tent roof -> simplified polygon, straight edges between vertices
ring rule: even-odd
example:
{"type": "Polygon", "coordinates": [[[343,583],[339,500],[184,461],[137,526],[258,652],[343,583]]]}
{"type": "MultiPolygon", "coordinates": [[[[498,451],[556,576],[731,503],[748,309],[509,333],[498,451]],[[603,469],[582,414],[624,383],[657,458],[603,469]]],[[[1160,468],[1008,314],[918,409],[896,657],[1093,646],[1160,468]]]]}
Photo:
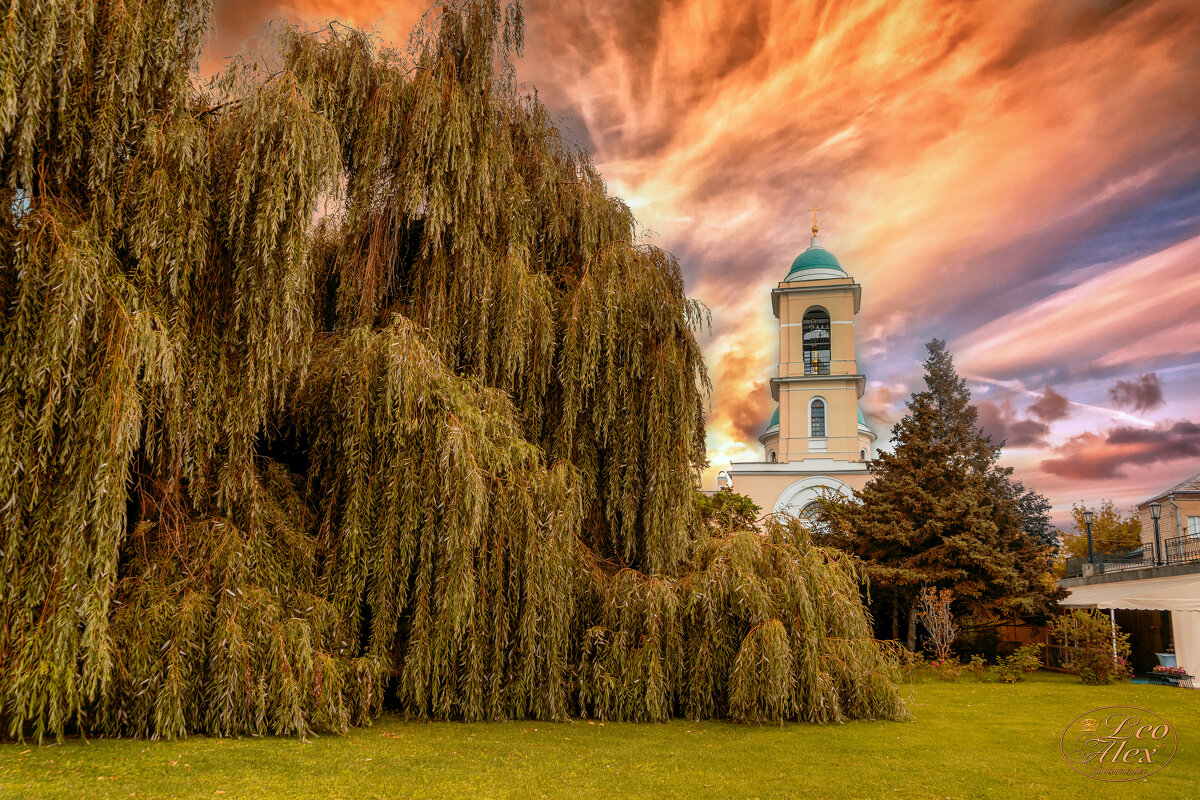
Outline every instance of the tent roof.
{"type": "Polygon", "coordinates": [[[1068,608],[1084,608],[1088,607],[1141,610],[1200,611],[1200,572],[1180,576],[1120,581],[1082,586],[1071,588],[1069,597],[1060,604],[1068,608]]]}

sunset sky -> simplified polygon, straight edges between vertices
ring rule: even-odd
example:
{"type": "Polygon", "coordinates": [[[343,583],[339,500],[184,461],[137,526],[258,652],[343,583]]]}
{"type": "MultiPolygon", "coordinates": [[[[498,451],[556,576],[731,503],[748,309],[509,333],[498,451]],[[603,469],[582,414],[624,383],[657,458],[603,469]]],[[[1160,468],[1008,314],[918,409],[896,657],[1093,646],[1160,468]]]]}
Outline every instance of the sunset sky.
{"type": "MultiPolygon", "coordinates": [[[[690,293],[712,308],[713,330],[702,337],[715,387],[708,421],[712,467],[763,457],[756,440],[774,408],[766,387],[778,355],[769,292],[807,242],[810,205],[821,205],[821,239],[864,289],[857,329],[860,367],[869,377],[863,411],[884,442],[919,379],[926,340],[945,337],[971,387],[986,431],[1008,442],[1003,460],[1054,503],[1056,520],[1064,523],[1072,502],[1112,498],[1125,507],[1200,471],[1200,9],[1194,0],[1125,3],[1077,0],[964,2],[821,2],[543,0],[525,2],[529,36],[517,73],[561,120],[570,138],[589,147],[612,192],[626,200],[647,230],[646,238],[680,258],[690,293]]],[[[383,41],[402,45],[429,2],[365,0],[219,1],[207,69],[254,39],[273,16],[314,25],[330,19],[375,28],[383,41]]]]}

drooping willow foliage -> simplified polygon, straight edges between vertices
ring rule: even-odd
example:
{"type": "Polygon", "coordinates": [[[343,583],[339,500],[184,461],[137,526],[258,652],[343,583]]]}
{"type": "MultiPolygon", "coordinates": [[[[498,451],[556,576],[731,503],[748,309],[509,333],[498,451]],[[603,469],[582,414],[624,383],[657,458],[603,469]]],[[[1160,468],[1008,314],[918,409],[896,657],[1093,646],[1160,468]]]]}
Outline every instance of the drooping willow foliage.
{"type": "Polygon", "coordinates": [[[870,626],[859,597],[857,572],[847,556],[836,549],[814,546],[802,522],[767,521],[761,530],[742,530],[697,538],[687,570],[675,578],[648,577],[627,569],[614,574],[594,568],[590,597],[592,626],[585,631],[579,667],[579,707],[582,712],[609,719],[664,720],[674,712],[697,718],[718,715],[749,722],[796,719],[812,722],[837,722],[858,718],[898,718],[904,715],[897,694],[895,656],[870,640],[870,626]]]}
{"type": "Polygon", "coordinates": [[[561,719],[580,712],[619,719],[727,716],[743,720],[902,717],[892,659],[870,640],[853,564],[810,542],[798,524],[715,534],[697,518],[694,485],[704,460],[702,404],[708,381],[693,333],[705,320],[669,254],[637,242],[630,210],[609,195],[586,154],[565,144],[537,99],[518,92],[509,58],[524,37],[520,5],[477,0],[441,4],[407,56],[381,50],[362,31],[278,29],[269,50],[202,85],[195,70],[211,10],[188,0],[10,1],[0,24],[0,250],[0,724],[12,736],[306,733],[364,723],[388,704],[419,717],[561,719]]]}

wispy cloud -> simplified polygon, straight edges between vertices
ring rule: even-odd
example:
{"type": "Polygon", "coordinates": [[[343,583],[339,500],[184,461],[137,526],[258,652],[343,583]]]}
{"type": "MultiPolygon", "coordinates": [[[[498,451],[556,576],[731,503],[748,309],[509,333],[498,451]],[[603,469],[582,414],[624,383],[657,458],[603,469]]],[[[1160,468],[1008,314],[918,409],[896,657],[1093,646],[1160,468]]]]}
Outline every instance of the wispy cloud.
{"type": "MultiPolygon", "coordinates": [[[[1200,333],[1200,20],[1193,0],[984,0],[977,2],[866,0],[846,3],[724,0],[527,0],[529,49],[517,69],[576,140],[590,147],[612,190],[631,200],[656,242],[680,256],[691,292],[714,310],[714,334],[704,342],[715,381],[709,441],[713,464],[762,455],[754,437],[773,409],[764,382],[773,369],[777,343],[768,291],[807,242],[805,207],[823,205],[823,238],[865,290],[858,329],[861,365],[870,378],[864,406],[883,438],[919,377],[925,339],[947,338],[964,373],[981,377],[979,401],[992,404],[996,422],[1035,422],[1011,458],[1027,483],[1050,494],[1059,509],[1102,490],[1120,501],[1144,494],[1142,483],[1174,483],[1182,472],[1200,472],[1200,458],[1124,462],[1123,470],[1080,471],[1073,477],[1044,472],[1040,462],[1071,457],[1058,449],[1078,435],[1110,428],[1157,429],[1170,420],[1200,417],[1183,384],[1196,379],[1200,333]],[[1165,406],[1116,408],[1106,389],[1151,372],[1162,378],[1165,406]],[[1044,388],[1071,400],[1059,418],[1044,388]]],[[[217,49],[235,47],[270,15],[377,25],[381,36],[401,44],[426,3],[355,0],[219,1],[217,49]]]]}
{"type": "Polygon", "coordinates": [[[1099,372],[1111,374],[1194,355],[1200,338],[1200,317],[1194,312],[1200,305],[1200,235],[1153,254],[1112,268],[1077,285],[1055,292],[1024,308],[989,321],[963,337],[960,346],[961,361],[971,369],[987,375],[1018,375],[1058,366],[1075,378],[1099,372]]]}

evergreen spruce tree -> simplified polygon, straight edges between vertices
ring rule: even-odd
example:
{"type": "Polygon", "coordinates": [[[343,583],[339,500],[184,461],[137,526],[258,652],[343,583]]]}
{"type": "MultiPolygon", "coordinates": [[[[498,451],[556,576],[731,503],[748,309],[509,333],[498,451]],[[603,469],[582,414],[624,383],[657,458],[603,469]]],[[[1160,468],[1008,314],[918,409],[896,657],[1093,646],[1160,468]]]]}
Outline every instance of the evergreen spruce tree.
{"type": "Polygon", "coordinates": [[[823,720],[904,716],[893,658],[871,640],[855,567],[843,553],[812,545],[798,526],[715,531],[701,521],[693,494],[704,460],[703,399],[709,385],[695,334],[707,313],[684,295],[680,267],[669,254],[636,241],[630,209],[609,195],[586,153],[566,145],[536,98],[518,92],[510,59],[525,35],[520,4],[481,0],[440,3],[406,55],[377,48],[370,34],[334,26],[312,32],[281,25],[261,55],[239,59],[207,87],[194,72],[210,9],[190,0],[16,0],[0,30],[0,250],[0,725],[10,736],[250,734],[343,730],[392,706],[414,717],[561,719],[576,713],[656,721],[672,716],[823,720]]]}
{"type": "Polygon", "coordinates": [[[998,464],[1001,448],[977,429],[977,414],[964,379],[958,376],[944,342],[936,339],[926,346],[925,390],[912,394],[906,415],[893,428],[894,451],[882,451],[870,466],[872,478],[853,500],[826,503],[834,543],[863,560],[878,611],[891,618],[893,638],[901,638],[901,624],[906,621],[908,648],[916,645],[915,599],[923,586],[953,590],[958,612],[1033,616],[1045,612],[1055,590],[1050,575],[1051,550],[1036,537],[1043,515],[1041,498],[1011,479],[1011,469],[998,464]]]}
{"type": "Polygon", "coordinates": [[[1019,481],[1014,484],[1015,492],[1019,499],[1020,513],[1026,534],[1040,544],[1050,549],[1052,555],[1057,556],[1060,545],[1060,535],[1058,530],[1053,526],[1050,515],[1051,506],[1049,500],[1035,490],[1027,489],[1019,481]]]}

